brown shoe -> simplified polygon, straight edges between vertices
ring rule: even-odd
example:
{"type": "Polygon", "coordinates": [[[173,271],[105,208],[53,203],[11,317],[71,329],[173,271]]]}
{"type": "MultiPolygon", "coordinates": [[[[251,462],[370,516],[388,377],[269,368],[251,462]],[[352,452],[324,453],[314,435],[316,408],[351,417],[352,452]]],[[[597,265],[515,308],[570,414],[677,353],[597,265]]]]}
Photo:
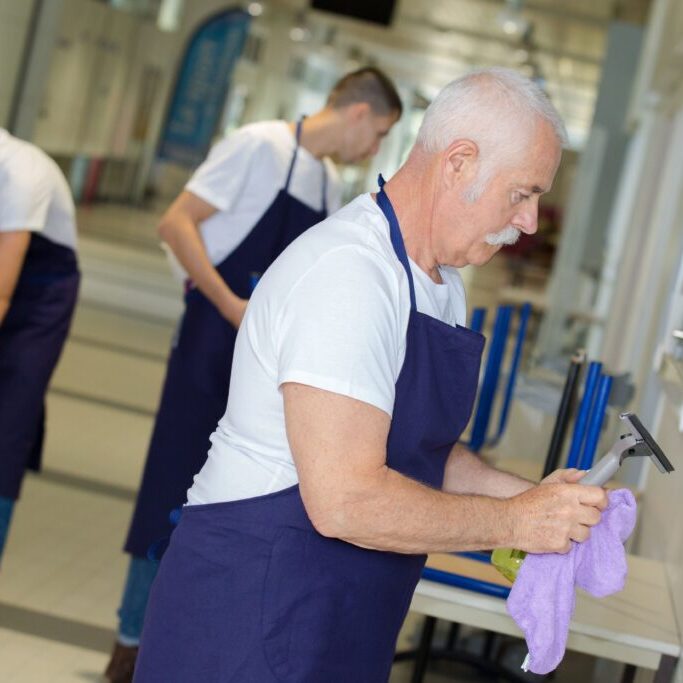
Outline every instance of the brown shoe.
{"type": "Polygon", "coordinates": [[[136,646],[126,646],[116,642],[110,660],[105,671],[105,679],[111,683],[132,683],[135,663],[139,648],[136,646]]]}

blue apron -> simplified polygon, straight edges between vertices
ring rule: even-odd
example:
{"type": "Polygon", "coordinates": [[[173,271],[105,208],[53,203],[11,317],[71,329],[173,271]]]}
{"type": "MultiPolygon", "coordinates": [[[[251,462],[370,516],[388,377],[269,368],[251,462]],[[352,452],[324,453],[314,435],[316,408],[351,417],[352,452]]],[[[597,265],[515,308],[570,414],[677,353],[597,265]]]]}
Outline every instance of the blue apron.
{"type": "MultiPolygon", "coordinates": [[[[231,683],[379,683],[388,679],[397,638],[426,557],[370,550],[317,534],[307,515],[297,486],[264,496],[223,503],[185,507],[152,587],[134,679],[136,683],[231,683]]],[[[483,337],[465,328],[452,326],[416,311],[413,280],[396,216],[383,189],[377,199],[390,223],[392,244],[410,282],[411,308],[406,341],[406,356],[397,382],[393,416],[387,444],[387,462],[390,467],[433,488],[441,488],[448,454],[469,420],[476,391],[483,337]]]]}
{"type": "Polygon", "coordinates": [[[66,339],[76,302],[80,277],[75,252],[69,248],[55,243],[33,232],[9,309],[0,328],[0,496],[15,500],[19,497],[23,476],[27,468],[35,470],[40,469],[44,428],[44,398],[51,377],[66,339]]]}
{"type": "MultiPolygon", "coordinates": [[[[170,535],[172,529],[168,513],[184,504],[194,476],[203,467],[210,445],[209,438],[226,409],[232,362],[237,331],[196,287],[186,293],[184,314],[180,327],[177,342],[171,352],[161,399],[134,513],[125,546],[126,551],[138,557],[146,557],[151,544],[170,535]]],[[[286,247],[307,229],[327,217],[326,196],[326,174],[322,163],[323,180],[322,211],[315,210],[291,195],[289,188],[299,148],[301,125],[299,121],[296,132],[296,144],[284,186],[242,243],[217,266],[217,271],[238,297],[248,298],[253,288],[253,280],[264,272],[286,247]]]]}

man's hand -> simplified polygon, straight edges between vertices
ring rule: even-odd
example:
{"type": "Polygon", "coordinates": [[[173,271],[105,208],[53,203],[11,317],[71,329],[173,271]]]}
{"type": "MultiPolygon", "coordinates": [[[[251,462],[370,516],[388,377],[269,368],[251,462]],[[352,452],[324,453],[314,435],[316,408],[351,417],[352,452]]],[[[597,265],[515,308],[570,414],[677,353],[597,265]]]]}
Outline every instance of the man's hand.
{"type": "Polygon", "coordinates": [[[560,469],[556,470],[541,480],[540,484],[568,483],[566,484],[577,483],[585,476],[586,472],[585,470],[581,470],[574,468],[570,468],[568,469],[560,469]]]}
{"type": "MultiPolygon", "coordinates": [[[[544,480],[542,484],[512,498],[508,502],[516,540],[515,547],[528,552],[537,553],[555,552],[564,554],[570,550],[572,541],[582,542],[588,539],[591,527],[599,523],[602,511],[607,507],[607,493],[600,487],[579,485],[572,483],[552,483],[544,480]]],[[[549,476],[567,476],[556,472],[549,476]]],[[[579,479],[578,473],[574,472],[571,476],[579,479]]]]}

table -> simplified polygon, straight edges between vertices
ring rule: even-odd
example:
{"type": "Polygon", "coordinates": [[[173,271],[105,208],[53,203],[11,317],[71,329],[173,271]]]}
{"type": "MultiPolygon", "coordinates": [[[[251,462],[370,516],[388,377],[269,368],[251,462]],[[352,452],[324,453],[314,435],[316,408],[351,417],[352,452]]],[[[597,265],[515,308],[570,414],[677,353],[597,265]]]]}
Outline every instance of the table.
{"type": "MultiPolygon", "coordinates": [[[[578,589],[575,615],[570,626],[567,649],[618,661],[628,665],[625,677],[632,677],[637,666],[656,671],[655,683],[669,683],[673,678],[673,673],[681,651],[680,639],[663,563],[629,554],[628,559],[629,572],[625,588],[618,594],[602,599],[596,599],[578,589]]],[[[521,632],[505,610],[505,601],[499,598],[423,579],[418,584],[410,608],[414,612],[495,632],[521,637],[521,632]]],[[[434,554],[429,556],[427,566],[438,570],[461,574],[485,581],[508,585],[506,581],[493,567],[475,560],[453,555],[434,554]]]]}

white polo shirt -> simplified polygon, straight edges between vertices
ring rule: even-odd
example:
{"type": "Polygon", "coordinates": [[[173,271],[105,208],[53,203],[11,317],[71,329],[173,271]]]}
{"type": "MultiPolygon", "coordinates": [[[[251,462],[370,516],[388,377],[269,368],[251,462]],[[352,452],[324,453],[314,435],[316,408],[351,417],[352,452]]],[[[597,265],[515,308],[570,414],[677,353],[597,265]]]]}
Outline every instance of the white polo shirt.
{"type": "MultiPolygon", "coordinates": [[[[212,436],[208,458],[188,492],[188,504],[202,504],[241,499],[271,493],[299,482],[286,435],[281,384],[288,382],[301,383],[364,401],[392,415],[396,382],[403,364],[410,302],[407,274],[392,249],[388,222],[370,194],[364,194],[295,240],[263,275],[250,300],[237,336],[227,410],[212,436]]],[[[418,310],[452,325],[465,325],[466,307],[462,281],[456,269],[441,267],[443,284],[437,284],[411,261],[418,310]]]]}
{"type": "MultiPolygon", "coordinates": [[[[200,230],[209,259],[217,266],[241,244],[284,186],[296,144],[295,136],[285,121],[268,121],[250,124],[235,131],[212,148],[207,158],[196,170],[185,189],[216,208],[217,212],[201,224],[200,230]]],[[[315,210],[322,209],[323,168],[327,176],[326,191],[328,214],[336,211],[341,206],[341,184],[334,164],[328,159],[320,161],[304,148],[299,147],[289,190],[293,196],[315,210]]]]}
{"type": "Polygon", "coordinates": [[[48,240],[75,250],[77,241],[74,202],[68,185],[60,169],[52,159],[36,146],[13,136],[0,127],[0,231],[28,230],[40,234],[48,240]]]}

